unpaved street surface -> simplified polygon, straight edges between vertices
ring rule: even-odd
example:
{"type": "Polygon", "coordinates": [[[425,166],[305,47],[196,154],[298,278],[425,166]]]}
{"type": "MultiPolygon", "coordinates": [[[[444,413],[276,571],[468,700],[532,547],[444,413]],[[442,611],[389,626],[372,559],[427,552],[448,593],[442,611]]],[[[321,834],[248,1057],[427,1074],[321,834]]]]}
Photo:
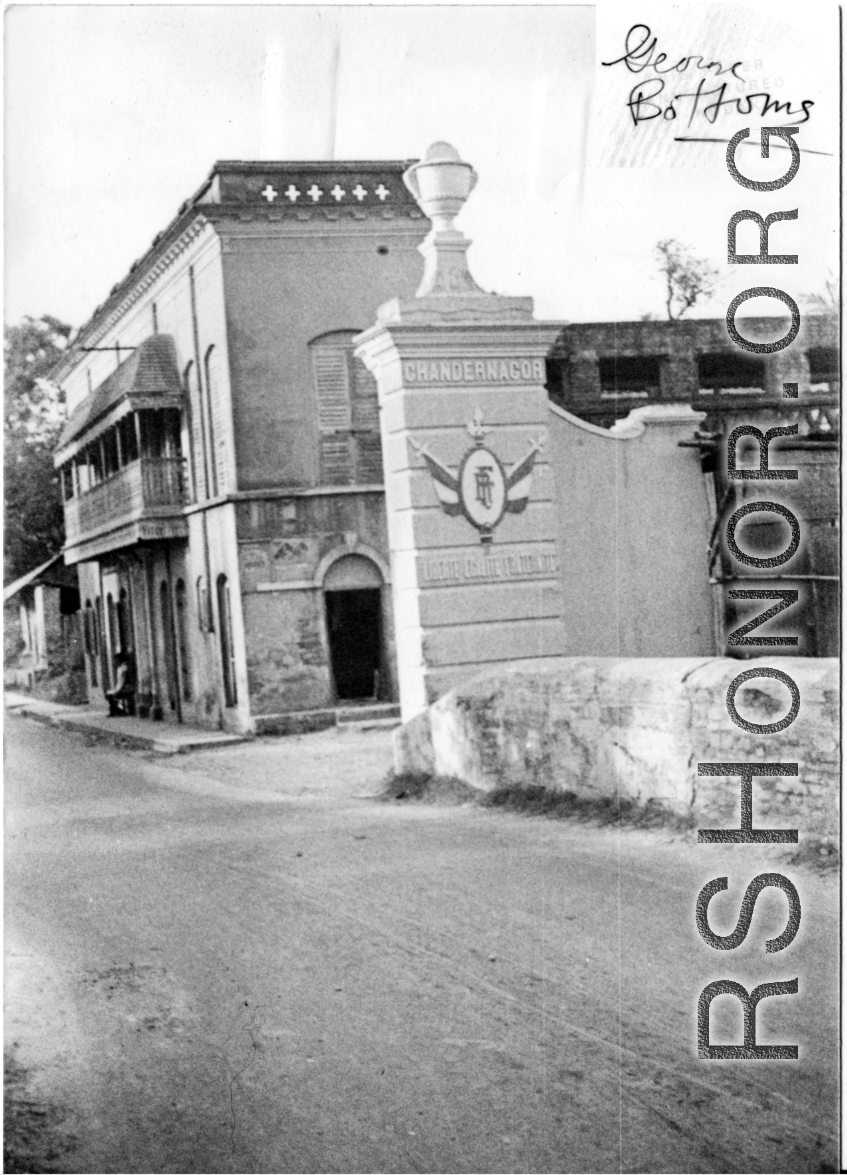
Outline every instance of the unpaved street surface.
{"type": "MultiPolygon", "coordinates": [[[[729,934],[749,879],[784,863],[784,846],[695,846],[695,834],[619,831],[465,807],[381,803],[371,798],[390,763],[390,739],[384,732],[330,732],[160,760],[12,717],[6,723],[7,867],[7,1053],[12,1151],[6,1170],[172,1172],[820,1172],[837,1170],[837,885],[834,877],[788,868],[804,903],[800,934],[782,954],[765,955],[763,942],[785,926],[785,897],[771,889],[761,895],[746,943],[734,952],[715,952],[698,937],[693,903],[705,882],[727,874],[731,893],[715,900],[714,930],[729,934]],[[710,1062],[696,1059],[696,999],[707,982],[730,977],[748,986],[797,977],[801,992],[759,1004],[759,1043],[800,1043],[800,1061],[710,1062]]],[[[740,1019],[714,1005],[714,1042],[740,1041],[740,1019]]]]}

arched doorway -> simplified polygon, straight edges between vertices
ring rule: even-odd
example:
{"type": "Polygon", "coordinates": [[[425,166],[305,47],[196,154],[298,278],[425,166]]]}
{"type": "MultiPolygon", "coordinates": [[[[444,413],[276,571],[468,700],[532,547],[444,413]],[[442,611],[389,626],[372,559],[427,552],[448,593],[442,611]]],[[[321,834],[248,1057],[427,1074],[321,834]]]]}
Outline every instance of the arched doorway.
{"type": "Polygon", "coordinates": [[[91,685],[96,687],[98,683],[98,671],[99,649],[97,626],[94,610],[90,599],[86,599],[84,629],[84,645],[88,660],[91,685]]]}
{"type": "Polygon", "coordinates": [[[115,680],[116,667],[115,660],[117,653],[120,652],[116,609],[113,594],[109,591],[107,598],[106,614],[108,626],[108,663],[109,671],[108,675],[110,682],[115,680]]]}
{"type": "Polygon", "coordinates": [[[166,690],[170,708],[175,714],[178,722],[182,721],[178,680],[177,673],[177,656],[169,584],[167,580],[162,580],[160,584],[160,603],[165,659],[165,668],[166,690]]]}
{"type": "Polygon", "coordinates": [[[182,699],[187,702],[192,701],[192,671],[188,613],[187,591],[184,580],[180,577],[175,584],[175,610],[177,645],[179,668],[179,674],[182,692],[182,699]]]}
{"type": "Polygon", "coordinates": [[[118,635],[121,653],[132,655],[134,651],[134,644],[133,635],[134,627],[131,602],[126,588],[121,588],[116,608],[118,635]]]}
{"type": "Polygon", "coordinates": [[[232,625],[230,591],[226,575],[220,574],[217,580],[217,591],[219,622],[219,630],[223,675],[225,705],[228,709],[237,705],[236,669],[232,625]]]}
{"type": "Polygon", "coordinates": [[[371,559],[356,553],[340,557],[330,567],[323,582],[329,652],[336,699],[340,701],[378,699],[384,691],[386,683],[382,615],[382,593],[383,579],[379,569],[371,559]]]}
{"type": "Polygon", "coordinates": [[[95,602],[95,647],[99,652],[100,678],[104,692],[111,688],[111,679],[109,673],[108,649],[101,596],[97,596],[95,602]]]}

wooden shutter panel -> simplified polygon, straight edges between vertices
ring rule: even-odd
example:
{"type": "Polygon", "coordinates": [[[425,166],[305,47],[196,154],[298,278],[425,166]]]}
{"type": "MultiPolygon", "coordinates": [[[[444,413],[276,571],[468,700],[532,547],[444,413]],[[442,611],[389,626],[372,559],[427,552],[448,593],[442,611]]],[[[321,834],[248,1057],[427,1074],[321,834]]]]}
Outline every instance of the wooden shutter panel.
{"type": "Polygon", "coordinates": [[[336,435],[321,435],[320,443],[321,480],[324,485],[350,485],[353,481],[350,448],[350,433],[341,433],[336,435]]]}
{"type": "Polygon", "coordinates": [[[346,351],[336,347],[316,347],[313,353],[313,358],[317,396],[319,428],[323,432],[351,428],[351,414],[348,359],[346,351]]]}
{"type": "Polygon", "coordinates": [[[354,381],[353,420],[356,442],[356,478],[358,482],[368,484],[383,483],[383,470],[377,385],[372,374],[360,359],[354,358],[353,363],[354,381]]]}
{"type": "Polygon", "coordinates": [[[351,408],[349,363],[347,349],[337,346],[315,347],[313,354],[313,365],[316,391],[320,445],[321,480],[323,484],[349,484],[355,479],[351,457],[351,408]]]}
{"type": "Polygon", "coordinates": [[[357,481],[364,484],[382,484],[384,475],[380,433],[366,433],[357,435],[357,481]]]}

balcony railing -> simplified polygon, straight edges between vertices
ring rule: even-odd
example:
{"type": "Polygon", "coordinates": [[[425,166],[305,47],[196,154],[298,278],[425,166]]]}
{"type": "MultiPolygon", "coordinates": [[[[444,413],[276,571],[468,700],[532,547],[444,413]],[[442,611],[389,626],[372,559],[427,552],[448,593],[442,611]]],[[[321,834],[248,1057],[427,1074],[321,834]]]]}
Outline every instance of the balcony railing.
{"type": "Polygon", "coordinates": [[[142,458],[131,463],[87,491],[65,502],[65,518],[67,542],[72,545],[121,525],[151,516],[156,518],[179,517],[187,500],[184,461],[178,458],[142,458]]]}

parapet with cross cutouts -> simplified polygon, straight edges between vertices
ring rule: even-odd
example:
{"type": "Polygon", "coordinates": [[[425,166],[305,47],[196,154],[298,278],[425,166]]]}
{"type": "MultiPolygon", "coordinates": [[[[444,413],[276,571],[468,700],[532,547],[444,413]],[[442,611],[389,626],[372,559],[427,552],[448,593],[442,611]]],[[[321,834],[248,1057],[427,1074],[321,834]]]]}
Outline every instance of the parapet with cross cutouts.
{"type": "Polygon", "coordinates": [[[414,219],[421,218],[420,209],[403,182],[402,175],[409,161],[257,162],[224,161],[216,164],[207,183],[193,200],[193,204],[234,206],[260,214],[262,210],[298,218],[309,212],[325,213],[330,216],[406,215],[414,219]]]}

